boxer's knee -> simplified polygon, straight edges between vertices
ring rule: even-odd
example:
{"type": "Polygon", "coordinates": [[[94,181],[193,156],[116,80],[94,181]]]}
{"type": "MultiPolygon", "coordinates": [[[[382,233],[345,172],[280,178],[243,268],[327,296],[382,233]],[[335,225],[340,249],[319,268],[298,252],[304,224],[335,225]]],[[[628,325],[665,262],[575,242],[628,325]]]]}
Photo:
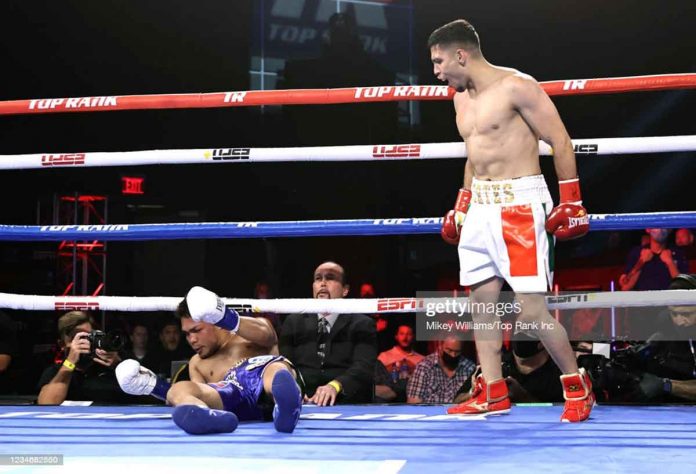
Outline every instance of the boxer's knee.
{"type": "Polygon", "coordinates": [[[538,294],[523,294],[517,296],[517,299],[520,304],[520,310],[517,316],[517,320],[521,323],[530,323],[547,319],[550,316],[548,312],[544,295],[538,294]]]}
{"type": "Polygon", "coordinates": [[[187,381],[181,381],[174,384],[167,393],[167,403],[170,405],[175,406],[180,404],[190,396],[196,396],[199,391],[197,384],[195,382],[187,381]]]}
{"type": "Polygon", "coordinates": [[[265,368],[263,375],[263,381],[264,391],[267,393],[271,393],[272,382],[274,377],[277,372],[284,370],[290,372],[296,379],[296,374],[294,370],[287,363],[280,361],[269,363],[269,365],[265,368]]]}

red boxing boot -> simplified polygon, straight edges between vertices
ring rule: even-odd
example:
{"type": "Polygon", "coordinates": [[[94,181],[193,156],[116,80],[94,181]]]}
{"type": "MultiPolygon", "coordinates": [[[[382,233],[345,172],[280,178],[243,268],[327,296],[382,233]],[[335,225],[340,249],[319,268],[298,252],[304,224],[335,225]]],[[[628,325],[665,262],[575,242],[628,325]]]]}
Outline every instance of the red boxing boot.
{"type": "Polygon", "coordinates": [[[505,380],[499,379],[487,384],[480,373],[475,379],[475,385],[472,391],[472,395],[470,399],[447,410],[447,414],[461,414],[465,415],[488,414],[497,415],[509,413],[511,405],[505,380]]]}
{"type": "Polygon", "coordinates": [[[562,422],[578,422],[583,421],[589,418],[592,408],[595,404],[595,397],[592,391],[592,384],[589,377],[584,368],[580,368],[578,373],[563,375],[560,377],[564,392],[565,404],[563,413],[561,419],[562,422]]]}

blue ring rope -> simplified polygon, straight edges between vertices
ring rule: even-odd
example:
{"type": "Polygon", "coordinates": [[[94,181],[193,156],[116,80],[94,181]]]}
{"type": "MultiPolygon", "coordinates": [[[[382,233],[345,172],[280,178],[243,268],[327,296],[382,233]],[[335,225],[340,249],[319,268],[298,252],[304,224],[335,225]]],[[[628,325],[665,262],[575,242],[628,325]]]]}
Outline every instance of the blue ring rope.
{"type": "MultiPolygon", "coordinates": [[[[201,223],[100,225],[78,226],[34,226],[0,225],[0,241],[42,241],[87,240],[120,241],[150,240],[246,238],[293,237],[360,236],[435,234],[440,232],[441,218],[399,218],[395,219],[369,219],[302,221],[201,223]]],[[[696,228],[696,211],[676,212],[590,215],[590,231],[635,230],[649,228],[696,228]]]]}

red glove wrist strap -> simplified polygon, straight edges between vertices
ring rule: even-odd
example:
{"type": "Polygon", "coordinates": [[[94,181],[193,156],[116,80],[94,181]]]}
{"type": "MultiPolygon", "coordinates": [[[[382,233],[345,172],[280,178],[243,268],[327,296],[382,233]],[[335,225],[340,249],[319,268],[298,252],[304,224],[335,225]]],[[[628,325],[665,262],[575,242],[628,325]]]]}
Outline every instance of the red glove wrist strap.
{"type": "Polygon", "coordinates": [[[470,190],[464,188],[460,188],[454,207],[454,210],[466,213],[468,210],[472,196],[472,194],[470,190]]]}
{"type": "Polygon", "coordinates": [[[579,183],[579,178],[573,178],[575,179],[565,180],[559,181],[560,203],[567,203],[569,202],[581,204],[582,200],[579,183]]]}

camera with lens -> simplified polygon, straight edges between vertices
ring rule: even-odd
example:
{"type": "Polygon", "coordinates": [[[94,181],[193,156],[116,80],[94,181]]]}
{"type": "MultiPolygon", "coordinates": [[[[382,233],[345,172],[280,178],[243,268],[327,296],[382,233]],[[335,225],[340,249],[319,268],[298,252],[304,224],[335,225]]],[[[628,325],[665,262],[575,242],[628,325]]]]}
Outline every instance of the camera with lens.
{"type": "Polygon", "coordinates": [[[124,335],[120,332],[116,331],[112,332],[106,332],[99,330],[93,330],[87,335],[82,337],[90,342],[90,354],[83,354],[80,359],[80,365],[88,365],[92,362],[92,358],[97,357],[96,353],[96,349],[101,349],[107,352],[115,352],[120,350],[124,346],[125,340],[124,335]]]}
{"type": "Polygon", "coordinates": [[[650,342],[641,343],[622,341],[612,343],[610,359],[598,354],[583,354],[578,357],[578,365],[585,368],[591,377],[594,392],[600,401],[634,401],[638,390],[641,378],[646,371],[647,365],[655,356],[654,352],[655,346],[650,342]]]}

